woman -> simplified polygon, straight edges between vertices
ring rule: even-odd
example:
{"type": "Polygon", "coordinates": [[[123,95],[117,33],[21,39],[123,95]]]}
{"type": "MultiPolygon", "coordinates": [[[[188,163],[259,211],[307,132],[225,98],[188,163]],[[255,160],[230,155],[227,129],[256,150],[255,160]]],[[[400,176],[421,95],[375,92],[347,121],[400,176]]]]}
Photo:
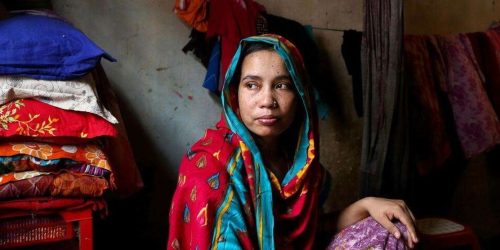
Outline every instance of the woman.
{"type": "MultiPolygon", "coordinates": [[[[168,249],[313,249],[318,216],[318,195],[324,172],[320,165],[318,157],[318,130],[316,116],[309,90],[309,83],[299,51],[288,41],[276,35],[265,35],[243,39],[227,72],[222,96],[223,116],[214,129],[207,130],[203,138],[193,145],[182,161],[179,172],[178,185],[171,205],[169,230],[168,249]]],[[[398,238],[402,235],[390,220],[399,219],[408,229],[407,245],[412,246],[417,241],[410,210],[402,202],[375,198],[365,198],[351,205],[340,214],[338,222],[339,229],[349,226],[371,215],[398,238]]]]}

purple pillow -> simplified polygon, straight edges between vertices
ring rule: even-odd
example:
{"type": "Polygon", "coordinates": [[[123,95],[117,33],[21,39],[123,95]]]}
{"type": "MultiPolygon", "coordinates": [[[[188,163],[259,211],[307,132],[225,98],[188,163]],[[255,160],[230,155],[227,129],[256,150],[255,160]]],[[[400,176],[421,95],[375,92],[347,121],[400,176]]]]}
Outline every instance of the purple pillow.
{"type": "Polygon", "coordinates": [[[56,80],[65,80],[80,77],[86,74],[100,62],[101,56],[112,62],[117,61],[93,42],[83,33],[69,23],[61,19],[39,15],[20,14],[0,21],[0,74],[5,75],[18,75],[37,79],[56,80]]]}

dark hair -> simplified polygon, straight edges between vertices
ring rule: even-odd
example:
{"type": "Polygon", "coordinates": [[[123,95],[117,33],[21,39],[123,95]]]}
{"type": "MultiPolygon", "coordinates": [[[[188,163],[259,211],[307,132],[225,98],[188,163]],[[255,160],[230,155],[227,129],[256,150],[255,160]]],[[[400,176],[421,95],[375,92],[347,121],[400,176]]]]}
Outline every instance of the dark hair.
{"type": "Polygon", "coordinates": [[[261,42],[253,42],[244,45],[243,50],[241,53],[241,58],[243,58],[252,53],[255,52],[264,50],[273,51],[275,50],[272,44],[261,42]]]}

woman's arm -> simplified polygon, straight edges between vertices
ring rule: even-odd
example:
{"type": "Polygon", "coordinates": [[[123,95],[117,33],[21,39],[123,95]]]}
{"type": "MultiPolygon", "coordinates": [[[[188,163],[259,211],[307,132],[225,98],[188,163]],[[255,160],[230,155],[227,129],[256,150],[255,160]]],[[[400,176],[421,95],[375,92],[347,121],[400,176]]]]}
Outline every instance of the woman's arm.
{"type": "Polygon", "coordinates": [[[397,220],[401,222],[406,226],[408,233],[407,243],[410,248],[413,248],[418,241],[414,224],[415,223],[415,219],[409,208],[406,205],[404,201],[372,197],[366,197],[353,203],[342,211],[338,218],[337,225],[337,229],[340,230],[357,222],[369,216],[371,216],[398,239],[401,237],[401,233],[393,223],[393,220],[397,220]]]}

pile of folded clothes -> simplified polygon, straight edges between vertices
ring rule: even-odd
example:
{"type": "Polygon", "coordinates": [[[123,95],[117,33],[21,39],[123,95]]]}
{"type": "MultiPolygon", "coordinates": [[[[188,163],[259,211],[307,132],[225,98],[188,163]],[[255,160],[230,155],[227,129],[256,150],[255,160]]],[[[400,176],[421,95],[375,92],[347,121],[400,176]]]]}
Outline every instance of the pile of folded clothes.
{"type": "Polygon", "coordinates": [[[102,209],[103,195],[107,192],[115,192],[120,195],[129,195],[142,187],[142,181],[133,157],[116,101],[100,63],[102,57],[112,62],[114,59],[69,22],[49,11],[22,11],[0,21],[0,95],[0,214],[3,207],[13,208],[5,204],[32,204],[42,202],[48,204],[59,199],[73,205],[77,199],[84,203],[90,200],[100,204],[97,208],[102,209]],[[109,111],[104,104],[108,104],[109,111]]]}

